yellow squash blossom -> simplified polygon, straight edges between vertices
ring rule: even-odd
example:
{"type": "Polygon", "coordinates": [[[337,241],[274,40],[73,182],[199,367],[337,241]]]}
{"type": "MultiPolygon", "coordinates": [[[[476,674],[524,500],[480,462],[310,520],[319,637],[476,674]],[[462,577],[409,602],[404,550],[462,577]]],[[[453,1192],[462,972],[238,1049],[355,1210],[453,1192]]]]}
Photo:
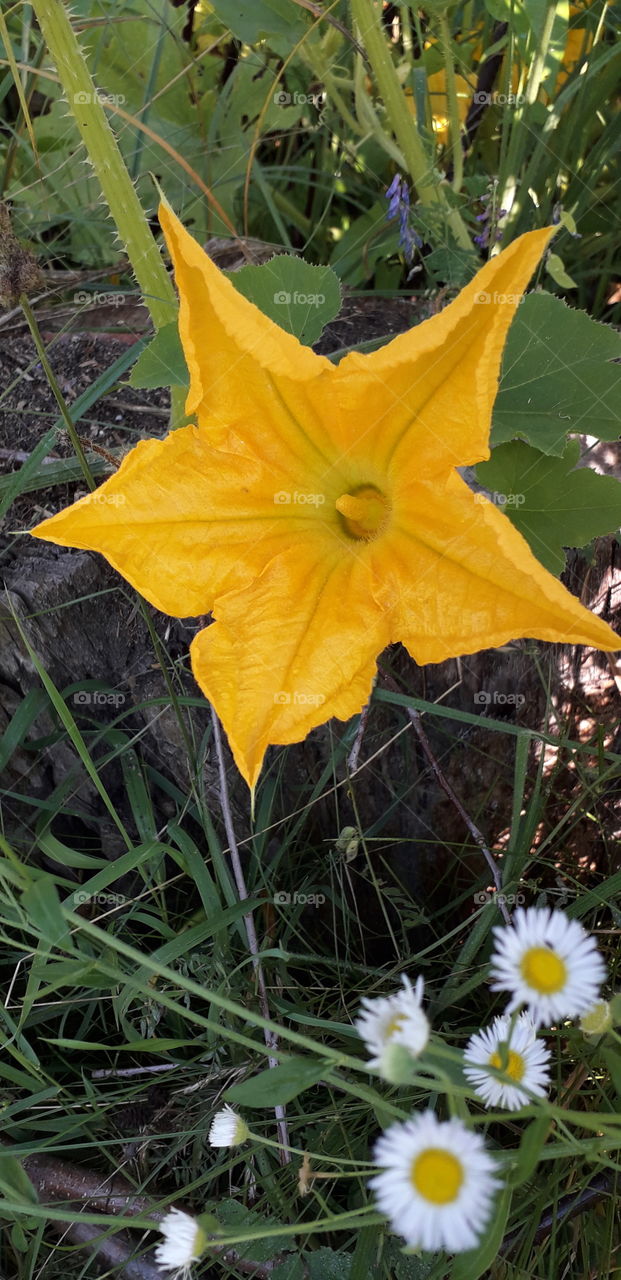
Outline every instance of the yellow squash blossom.
{"type": "Polygon", "coordinates": [[[166,206],[160,216],[173,260],[180,299],[180,332],[192,381],[186,407],[197,423],[138,444],[101,488],[35,528],[35,536],[58,544],[99,551],[156,608],[176,617],[212,613],[216,622],[199,632],[191,645],[193,675],[223,721],[238,768],[254,790],[267,746],[296,742],[331,716],[346,720],[361,710],[370,693],[378,655],[391,641],[402,641],[418,664],[434,663],[527,636],[615,649],[613,630],[587,610],[536,559],[522,536],[494,504],[475,496],[454,468],[485,460],[503,345],[522,293],[552,233],[552,228],[527,233],[489,262],[446,309],[371,354],[350,353],[336,366],[278,327],[237,291],[166,206]]]}

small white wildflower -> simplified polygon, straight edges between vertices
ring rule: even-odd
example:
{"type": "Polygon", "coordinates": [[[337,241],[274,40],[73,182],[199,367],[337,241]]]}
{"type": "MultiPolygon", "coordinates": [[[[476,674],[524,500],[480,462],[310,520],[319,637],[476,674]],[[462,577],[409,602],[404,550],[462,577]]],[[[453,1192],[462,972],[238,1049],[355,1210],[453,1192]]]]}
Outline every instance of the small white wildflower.
{"type": "Polygon", "coordinates": [[[243,1120],[229,1105],[225,1105],[222,1109],[217,1112],[212,1121],[208,1139],[211,1147],[232,1147],[242,1144],[249,1136],[250,1131],[243,1120]]]}
{"type": "Polygon", "coordinates": [[[456,1118],[441,1123],[432,1111],[426,1111],[405,1122],[392,1125],[377,1142],[373,1159],[384,1170],[369,1182],[380,1209],[389,1219],[395,1231],[411,1246],[427,1251],[443,1249],[453,1253],[468,1250],[477,1245],[491,1216],[492,1200],[498,1185],[497,1164],[487,1151],[482,1138],[456,1118]]]}
{"type": "Polygon", "coordinates": [[[200,1258],[206,1247],[207,1239],[205,1232],[195,1217],[173,1207],[158,1224],[164,1236],[163,1241],[156,1247],[155,1256],[157,1266],[162,1270],[174,1270],[176,1280],[179,1276],[185,1280],[189,1275],[192,1263],[200,1258]]]}
{"type": "Polygon", "coordinates": [[[545,1096],[549,1081],[549,1067],[550,1053],[544,1043],[536,1038],[536,1030],[529,1015],[521,1014],[511,1029],[512,1018],[507,1015],[496,1018],[490,1027],[472,1036],[464,1052],[465,1067],[464,1073],[483,1102],[490,1107],[499,1106],[514,1110],[528,1104],[531,1095],[545,1096]],[[501,1079],[489,1071],[489,1066],[501,1071],[503,1062],[505,1079],[501,1079]],[[503,1044],[507,1046],[504,1053],[501,1048],[503,1044]]]}
{"type": "Polygon", "coordinates": [[[560,911],[547,908],[518,908],[514,913],[512,926],[495,926],[496,945],[491,960],[492,990],[510,991],[511,995],[508,1012],[512,1012],[523,1004],[527,1005],[534,1023],[540,1025],[578,1016],[590,1008],[596,1001],[605,975],[605,967],[594,940],[577,921],[572,920],[560,911]]]}
{"type": "Polygon", "coordinates": [[[378,1068],[383,1076],[395,1083],[400,1083],[394,1072],[402,1070],[404,1059],[418,1057],[428,1042],[430,1030],[429,1022],[421,1006],[424,984],[422,976],[418,976],[414,989],[407,976],[402,976],[403,990],[389,997],[373,999],[363,997],[361,1012],[354,1025],[370,1053],[369,1066],[378,1068]]]}

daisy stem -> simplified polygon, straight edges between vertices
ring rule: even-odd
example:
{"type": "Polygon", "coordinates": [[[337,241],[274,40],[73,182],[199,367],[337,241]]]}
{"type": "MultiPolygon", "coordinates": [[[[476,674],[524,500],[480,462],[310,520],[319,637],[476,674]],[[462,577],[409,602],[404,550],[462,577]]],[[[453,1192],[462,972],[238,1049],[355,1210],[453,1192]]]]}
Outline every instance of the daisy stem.
{"type": "Polygon", "coordinates": [[[403,155],[420,203],[427,206],[435,205],[444,217],[460,247],[472,252],[470,236],[458,210],[450,207],[445,190],[436,177],[433,162],[427,155],[417,128],[410,116],[405,94],[398,77],[381,23],[380,10],[373,0],[351,0],[352,14],[364,42],[375,80],[383,100],[386,114],[403,155]]]}
{"type": "MultiPolygon", "coordinates": [[[[316,1153],[303,1148],[299,1148],[289,1145],[288,1150],[291,1154],[312,1158],[337,1165],[349,1165],[354,1167],[348,1173],[339,1176],[354,1176],[357,1170],[375,1167],[372,1161],[358,1161],[350,1159],[339,1158],[321,1153],[316,1153]]],[[[249,1138],[264,1146],[280,1151],[280,1144],[250,1129],[249,1138]]],[[[325,1172],[321,1174],[312,1172],[314,1177],[334,1177],[340,1175],[325,1172]]]]}
{"type": "MultiPolygon", "coordinates": [[[[220,784],[220,793],[224,823],[235,880],[240,901],[245,901],[249,897],[236,839],[232,817],[222,742],[220,723],[213,706],[211,712],[220,784]]],[[[260,960],[258,942],[253,914],[250,910],[243,918],[253,966],[256,976],[262,1015],[266,1020],[270,1019],[269,1004],[264,974],[260,960]]],[[[274,1108],[279,1136],[279,1148],[282,1165],[290,1162],[288,1129],[285,1108],[278,1103],[274,1108]]],[[[276,1034],[264,1027],[264,1039],[268,1049],[276,1049],[278,1044],[276,1034]]],[[[279,1064],[275,1057],[268,1056],[268,1065],[273,1068],[279,1064]]]]}
{"type": "Polygon", "coordinates": [[[64,398],[48,358],[47,353],[36,319],[26,295],[22,294],[20,298],[20,304],[30,330],[40,362],[60,411],[64,423],[89,490],[93,492],[97,486],[85,455],[83,447],[64,398]]]}

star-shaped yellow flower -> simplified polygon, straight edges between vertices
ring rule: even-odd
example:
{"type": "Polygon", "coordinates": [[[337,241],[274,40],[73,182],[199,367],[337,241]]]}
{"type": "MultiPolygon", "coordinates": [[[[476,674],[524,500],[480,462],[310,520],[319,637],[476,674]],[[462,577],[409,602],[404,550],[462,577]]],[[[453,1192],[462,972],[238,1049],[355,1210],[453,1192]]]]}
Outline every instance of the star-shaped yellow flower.
{"type": "Polygon", "coordinates": [[[438,662],[524,636],[615,649],[613,630],[586,610],[534,557],[523,537],[494,505],[475,496],[454,468],[487,458],[491,416],[507,329],[553,229],[529,232],[488,263],[446,309],[370,355],[348,354],[336,367],[270,321],[226,279],[167,207],[159,213],[173,261],[180,298],[180,332],[192,380],[186,407],[197,423],[138,444],[101,488],[35,528],[34,536],[63,545],[98,551],[156,608],[178,617],[212,612],[216,622],[198,633],[191,646],[193,674],[223,721],[236,762],[254,790],[267,746],[295,742],[333,715],[344,720],[359,712],[369,695],[377,656],[389,642],[402,641],[418,664],[438,662]]]}

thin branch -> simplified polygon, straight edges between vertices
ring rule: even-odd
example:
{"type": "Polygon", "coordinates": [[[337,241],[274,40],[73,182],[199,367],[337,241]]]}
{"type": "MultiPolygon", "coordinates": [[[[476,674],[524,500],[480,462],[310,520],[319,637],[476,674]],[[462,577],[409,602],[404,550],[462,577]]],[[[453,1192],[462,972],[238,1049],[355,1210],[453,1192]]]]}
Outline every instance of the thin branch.
{"type": "Polygon", "coordinates": [[[371,703],[370,698],[362,710],[355,738],[347,763],[348,772],[353,775],[357,770],[360,751],[369,716],[371,703]]]}
{"type": "MultiPolygon", "coordinates": [[[[249,898],[233,824],[220,725],[216,712],[212,706],[211,711],[214,734],[214,741],[218,763],[222,811],[233,871],[239,898],[242,902],[249,898]]],[[[270,1020],[269,1004],[264,974],[260,960],[258,943],[253,914],[250,910],[243,918],[250,952],[257,981],[261,1011],[264,1018],[270,1020]]],[[[283,1165],[291,1161],[289,1150],[289,1140],[285,1109],[282,1105],[276,1105],[274,1109],[281,1146],[280,1161],[283,1165]]],[[[277,1049],[278,1042],[274,1033],[264,1028],[264,1038],[268,1049],[277,1049]]],[[[269,1068],[278,1066],[278,1060],[270,1055],[268,1059],[269,1068]]]]}

